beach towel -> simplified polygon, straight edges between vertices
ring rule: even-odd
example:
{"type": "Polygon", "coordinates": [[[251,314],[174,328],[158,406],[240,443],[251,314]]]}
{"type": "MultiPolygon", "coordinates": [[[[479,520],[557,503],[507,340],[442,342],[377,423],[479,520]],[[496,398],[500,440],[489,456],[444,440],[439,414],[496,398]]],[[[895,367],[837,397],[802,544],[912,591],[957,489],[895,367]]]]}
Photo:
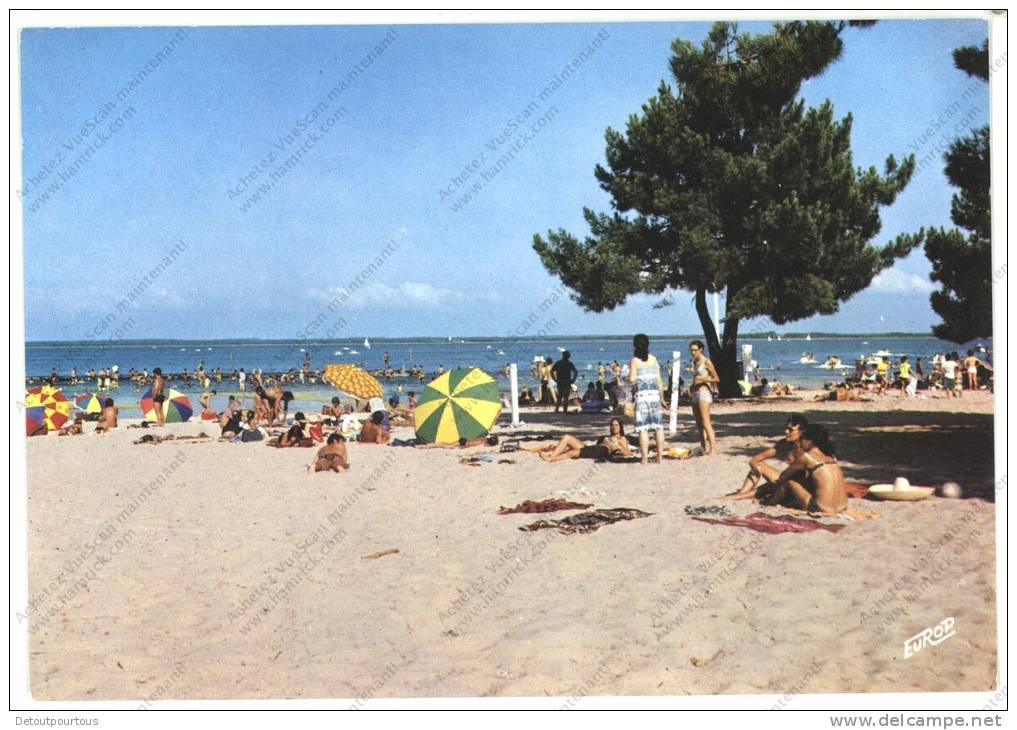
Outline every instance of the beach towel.
{"type": "Polygon", "coordinates": [[[523,531],[535,531],[541,529],[557,529],[560,534],[583,534],[593,532],[605,525],[612,524],[619,521],[636,519],[651,516],[652,513],[646,513],[636,509],[628,508],[615,508],[581,513],[558,520],[542,520],[517,528],[523,531]]]}
{"type": "Polygon", "coordinates": [[[416,439],[410,439],[406,440],[400,439],[393,439],[390,441],[390,445],[396,447],[415,447],[417,444],[416,439]]]}
{"type": "Polygon", "coordinates": [[[799,533],[805,533],[820,530],[836,533],[843,529],[846,525],[829,525],[788,515],[775,516],[759,512],[742,517],[731,516],[720,519],[692,516],[693,520],[713,525],[723,525],[735,527],[744,527],[754,531],[766,534],[799,533]]]}
{"type": "Polygon", "coordinates": [[[497,513],[503,515],[521,513],[541,513],[565,510],[583,509],[587,509],[593,506],[592,504],[577,503],[559,499],[547,499],[540,501],[535,501],[527,500],[511,508],[501,506],[497,513]]]}

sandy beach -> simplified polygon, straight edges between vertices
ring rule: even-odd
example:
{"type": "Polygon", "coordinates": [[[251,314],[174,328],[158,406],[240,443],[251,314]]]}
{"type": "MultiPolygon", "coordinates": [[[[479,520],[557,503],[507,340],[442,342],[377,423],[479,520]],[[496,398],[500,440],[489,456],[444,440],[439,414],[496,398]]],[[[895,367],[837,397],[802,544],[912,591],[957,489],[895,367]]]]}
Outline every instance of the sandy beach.
{"type": "MultiPolygon", "coordinates": [[[[533,452],[493,453],[494,462],[465,466],[460,457],[498,449],[440,450],[352,445],[349,473],[306,473],[312,450],[202,441],[131,445],[144,431],[122,427],[108,435],[27,439],[31,694],[36,700],[434,697],[757,694],[991,690],[996,676],[995,524],[991,394],[976,393],[957,400],[905,400],[895,395],[870,403],[790,402],[719,404],[713,409],[720,454],[648,466],[577,461],[546,465],[533,452]],[[862,521],[824,520],[842,530],[773,535],[692,520],[685,507],[726,504],[736,515],[786,510],[714,499],[740,486],[749,455],[774,441],[792,410],[828,426],[849,480],[870,484],[905,476],[915,485],[959,481],[967,498],[898,502],[852,500],[852,507],[879,513],[862,521]],[[588,535],[518,530],[523,524],[573,513],[498,515],[498,507],[563,495],[601,508],[630,507],[653,516],[606,526],[588,535]],[[905,659],[904,640],[952,616],[956,635],[905,659]]],[[[587,439],[606,432],[608,416],[563,416],[529,409],[525,427],[513,432],[504,413],[496,431],[501,437],[569,432],[587,439]]],[[[218,429],[195,421],[167,426],[160,433],[218,435],[218,429]]],[[[691,416],[683,409],[673,444],[692,446],[691,416]]]]}

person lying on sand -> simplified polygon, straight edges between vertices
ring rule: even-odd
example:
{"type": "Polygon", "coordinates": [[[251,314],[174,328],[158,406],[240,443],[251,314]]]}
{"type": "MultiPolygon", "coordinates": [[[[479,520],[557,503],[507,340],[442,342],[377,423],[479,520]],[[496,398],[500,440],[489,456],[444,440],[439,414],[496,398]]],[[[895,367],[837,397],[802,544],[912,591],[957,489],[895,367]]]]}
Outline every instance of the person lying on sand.
{"type": "Polygon", "coordinates": [[[628,457],[631,453],[628,441],[625,436],[623,424],[620,418],[611,418],[609,435],[599,438],[595,444],[586,444],[570,434],[566,434],[556,445],[540,452],[540,458],[548,462],[552,462],[582,458],[603,459],[613,456],[628,457]]]}
{"type": "Polygon", "coordinates": [[[755,496],[758,483],[761,477],[771,481],[778,479],[781,472],[764,462],[770,459],[778,459],[786,464],[792,463],[799,454],[801,429],[808,425],[808,420],[800,414],[791,414],[787,420],[785,428],[785,438],[777,442],[772,446],[754,455],[749,461],[749,472],[746,476],[740,489],[733,493],[728,494],[723,498],[740,499],[749,499],[755,496]]]}
{"type": "Polygon", "coordinates": [[[471,439],[460,438],[458,442],[453,444],[445,443],[420,443],[416,444],[416,448],[441,448],[445,449],[460,448],[467,448],[487,445],[492,446],[498,445],[499,441],[499,437],[495,435],[487,435],[478,437],[471,439]]]}
{"type": "Polygon", "coordinates": [[[835,450],[826,428],[818,424],[808,424],[801,429],[799,454],[791,464],[775,479],[770,478],[765,471],[761,473],[772,487],[772,492],[762,500],[764,504],[783,504],[803,509],[811,514],[824,513],[839,513],[845,511],[848,505],[843,473],[836,459],[835,450]]]}
{"type": "Polygon", "coordinates": [[[82,414],[77,414],[72,423],[61,428],[58,432],[58,436],[64,436],[81,435],[83,432],[83,423],[84,419],[82,414]]]}
{"type": "Polygon", "coordinates": [[[118,409],[115,405],[112,398],[107,398],[104,402],[101,418],[98,422],[94,433],[104,433],[112,429],[117,427],[118,423],[117,419],[118,409]]]}
{"type": "Polygon", "coordinates": [[[358,439],[359,442],[366,444],[386,444],[391,438],[389,431],[383,427],[384,415],[381,411],[375,411],[370,418],[363,421],[358,439]]]}
{"type": "Polygon", "coordinates": [[[860,397],[857,391],[852,387],[844,385],[831,388],[828,392],[817,395],[814,400],[819,401],[836,401],[840,402],[849,401],[872,401],[872,398],[864,397],[860,397]]]}
{"type": "Polygon", "coordinates": [[[345,442],[339,434],[333,433],[328,438],[326,445],[319,449],[313,464],[313,472],[330,471],[341,472],[350,468],[347,450],[345,442]]]}

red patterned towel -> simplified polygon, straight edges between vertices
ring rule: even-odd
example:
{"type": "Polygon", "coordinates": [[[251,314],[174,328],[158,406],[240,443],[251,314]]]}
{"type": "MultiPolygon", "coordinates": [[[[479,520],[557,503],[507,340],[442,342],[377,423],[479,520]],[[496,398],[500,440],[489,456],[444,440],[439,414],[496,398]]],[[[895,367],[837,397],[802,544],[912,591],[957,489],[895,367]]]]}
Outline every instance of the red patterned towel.
{"type": "Polygon", "coordinates": [[[823,530],[833,533],[839,532],[846,525],[829,525],[788,515],[774,516],[758,512],[742,517],[733,516],[720,519],[715,519],[699,517],[692,517],[693,520],[716,525],[724,525],[736,527],[745,527],[754,531],[769,534],[794,533],[804,533],[819,530],[823,530]]]}

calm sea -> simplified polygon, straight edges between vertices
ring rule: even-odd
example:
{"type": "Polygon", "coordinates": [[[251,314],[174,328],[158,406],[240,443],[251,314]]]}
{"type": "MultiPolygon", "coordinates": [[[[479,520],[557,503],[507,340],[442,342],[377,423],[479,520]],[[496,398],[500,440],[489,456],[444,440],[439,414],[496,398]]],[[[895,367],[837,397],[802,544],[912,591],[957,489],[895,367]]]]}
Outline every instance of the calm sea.
{"type": "MultiPolygon", "coordinates": [[[[299,370],[306,356],[310,357],[312,371],[333,362],[352,363],[371,370],[382,368],[386,352],[393,368],[418,364],[430,373],[440,365],[445,368],[477,366],[497,376],[507,391],[508,382],[501,370],[510,362],[518,362],[521,384],[537,385],[530,375],[530,365],[535,357],[560,357],[560,348],[568,348],[580,373],[580,388],[586,378],[595,379],[597,363],[626,362],[632,356],[629,339],[576,339],[558,341],[549,339],[456,339],[452,341],[397,339],[352,342],[262,341],[225,342],[65,343],[26,344],[26,372],[30,379],[47,375],[53,367],[66,379],[74,366],[80,374],[118,364],[121,373],[161,367],[164,373],[177,373],[185,368],[193,372],[201,363],[208,372],[219,366],[224,372],[242,367],[249,373],[256,368],[271,373],[299,370]]],[[[857,358],[880,351],[929,359],[933,354],[957,349],[957,345],[930,337],[894,337],[871,335],[864,338],[821,338],[784,340],[746,339],[763,377],[813,388],[833,379],[834,373],[820,366],[832,355],[851,365],[857,358]],[[804,352],[812,352],[817,364],[802,364],[800,360],[804,352]]],[[[325,384],[298,383],[286,386],[296,397],[290,409],[317,409],[335,393],[325,384]]],[[[663,362],[671,359],[673,350],[681,351],[683,368],[688,363],[688,338],[651,338],[651,351],[663,362]]],[[[127,412],[137,407],[135,389],[125,378],[114,397],[127,412]]],[[[384,382],[387,395],[421,389],[422,383],[397,377],[384,382]]],[[[198,385],[173,380],[169,385],[190,394],[199,390],[198,385]]],[[[63,386],[68,395],[84,391],[89,386],[63,386]]],[[[235,392],[237,384],[222,382],[220,393],[235,392]]]]}

